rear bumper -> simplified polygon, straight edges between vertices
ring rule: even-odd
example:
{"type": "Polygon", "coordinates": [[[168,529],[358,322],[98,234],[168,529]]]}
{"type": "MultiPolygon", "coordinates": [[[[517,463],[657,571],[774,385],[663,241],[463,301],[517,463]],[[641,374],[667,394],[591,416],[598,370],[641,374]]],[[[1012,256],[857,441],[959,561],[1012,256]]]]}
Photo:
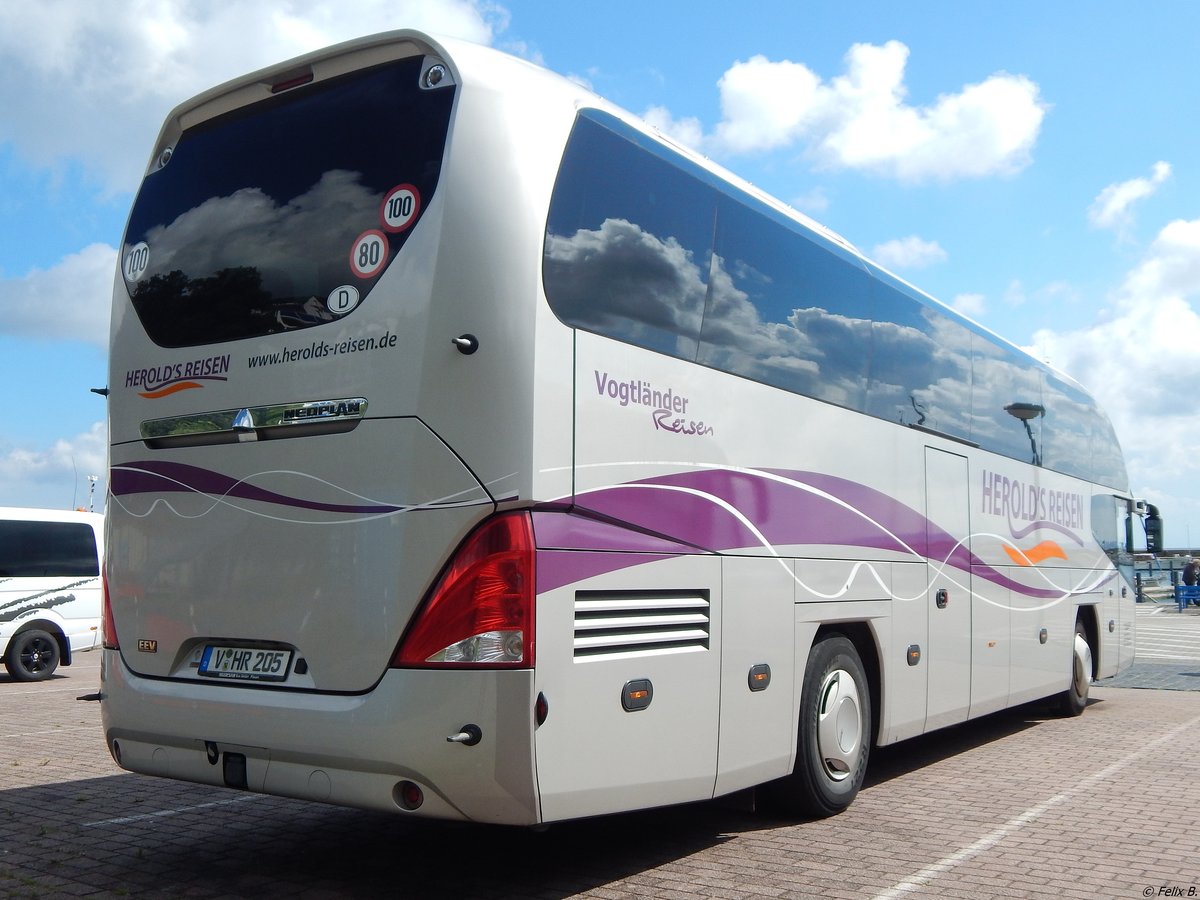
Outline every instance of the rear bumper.
{"type": "Polygon", "coordinates": [[[225,786],[228,754],[244,756],[245,784],[250,791],[409,815],[529,826],[540,822],[533,754],[533,671],[389,670],[373,691],[351,697],[145,678],[130,672],[117,650],[102,651],[102,715],[107,745],[122,767],[133,772],[225,786]],[[426,798],[418,810],[406,810],[398,798],[399,782],[417,783],[426,798]],[[446,741],[468,724],[477,725],[484,737],[475,747],[446,741]]]}

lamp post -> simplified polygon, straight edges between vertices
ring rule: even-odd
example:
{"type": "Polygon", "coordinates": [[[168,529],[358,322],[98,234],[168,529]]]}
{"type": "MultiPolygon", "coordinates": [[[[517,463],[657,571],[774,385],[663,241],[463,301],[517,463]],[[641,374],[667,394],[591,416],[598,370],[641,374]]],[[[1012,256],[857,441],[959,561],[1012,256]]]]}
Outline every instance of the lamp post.
{"type": "Polygon", "coordinates": [[[1032,463],[1038,466],[1042,464],[1041,455],[1029,421],[1044,415],[1045,411],[1043,405],[1023,402],[1013,402],[1004,407],[1005,411],[1022,422],[1029,438],[1032,452],[1032,463]]]}

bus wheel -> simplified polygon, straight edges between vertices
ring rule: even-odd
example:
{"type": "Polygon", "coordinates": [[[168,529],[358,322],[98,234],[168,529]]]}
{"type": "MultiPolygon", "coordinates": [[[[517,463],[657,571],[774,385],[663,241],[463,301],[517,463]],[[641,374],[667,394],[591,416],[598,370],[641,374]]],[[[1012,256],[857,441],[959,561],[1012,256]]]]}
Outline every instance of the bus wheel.
{"type": "Polygon", "coordinates": [[[852,643],[843,635],[833,635],[815,644],[809,656],[801,696],[797,758],[792,774],[768,786],[767,795],[786,812],[827,818],[847,808],[856,796],[865,774],[872,735],[870,689],[860,658],[852,643]]]}
{"type": "Polygon", "coordinates": [[[57,641],[51,634],[41,630],[28,630],[18,634],[11,641],[5,659],[5,667],[15,680],[27,682],[44,680],[54,673],[59,663],[60,651],[57,641]]]}
{"type": "Polygon", "coordinates": [[[1092,678],[1093,668],[1092,652],[1088,639],[1086,630],[1081,620],[1076,621],[1072,655],[1071,679],[1069,688],[1058,696],[1059,711],[1065,716],[1079,716],[1087,705],[1089,689],[1092,678]]]}

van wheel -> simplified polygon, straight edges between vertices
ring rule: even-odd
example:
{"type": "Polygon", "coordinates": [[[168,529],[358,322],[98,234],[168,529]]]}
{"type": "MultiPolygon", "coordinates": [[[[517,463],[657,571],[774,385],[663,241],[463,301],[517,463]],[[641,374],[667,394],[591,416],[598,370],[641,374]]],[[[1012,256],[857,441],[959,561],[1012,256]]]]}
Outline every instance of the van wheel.
{"type": "Polygon", "coordinates": [[[1082,621],[1076,621],[1072,653],[1071,680],[1069,688],[1058,696],[1058,704],[1061,714],[1068,717],[1079,716],[1087,705],[1089,690],[1093,672],[1093,661],[1092,652],[1085,628],[1082,621]]]}
{"type": "Polygon", "coordinates": [[[834,635],[818,642],[810,652],[805,674],[801,701],[796,764],[791,775],[765,786],[765,799],[787,813],[827,818],[847,808],[856,796],[865,775],[871,741],[872,725],[870,689],[860,658],[852,643],[843,635],[834,635]]]}
{"type": "Polygon", "coordinates": [[[13,638],[5,658],[5,666],[12,677],[19,681],[27,682],[43,680],[50,677],[58,667],[60,656],[60,648],[53,635],[41,630],[29,630],[20,633],[13,638]]]}

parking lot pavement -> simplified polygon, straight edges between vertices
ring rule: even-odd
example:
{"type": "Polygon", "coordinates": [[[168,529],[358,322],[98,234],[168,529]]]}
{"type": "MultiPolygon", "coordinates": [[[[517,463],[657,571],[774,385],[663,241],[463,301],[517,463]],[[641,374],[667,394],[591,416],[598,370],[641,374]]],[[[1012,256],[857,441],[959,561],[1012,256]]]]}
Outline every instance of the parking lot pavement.
{"type": "Polygon", "coordinates": [[[1149,689],[1182,690],[1200,690],[1200,608],[1190,606],[1180,611],[1174,603],[1141,603],[1136,608],[1136,627],[1137,643],[1134,665],[1116,677],[1102,681],[1101,686],[1149,689]]]}
{"type": "Polygon", "coordinates": [[[1048,718],[1039,707],[1024,707],[874,752],[865,788],[850,810],[830,820],[791,823],[716,802],[556,825],[545,832],[425,822],[124,774],[112,762],[102,742],[98,704],[74,700],[97,687],[99,654],[92,652],[48,682],[25,686],[0,675],[0,897],[274,897],[633,898],[900,898],[1123,898],[1200,895],[1200,695],[1193,692],[1095,687],[1090,708],[1078,719],[1048,718]]]}

